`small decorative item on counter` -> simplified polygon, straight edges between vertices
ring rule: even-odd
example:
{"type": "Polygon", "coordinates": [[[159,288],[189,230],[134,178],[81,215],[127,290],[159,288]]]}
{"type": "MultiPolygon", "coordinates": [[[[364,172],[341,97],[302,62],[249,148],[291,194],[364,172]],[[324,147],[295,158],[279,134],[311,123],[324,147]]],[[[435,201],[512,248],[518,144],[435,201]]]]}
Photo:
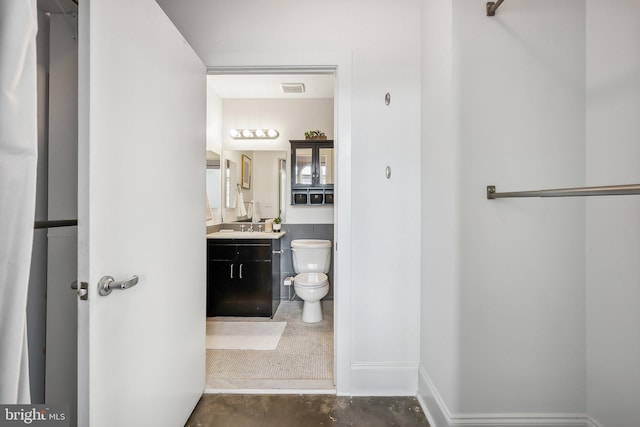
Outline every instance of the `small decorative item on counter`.
{"type": "Polygon", "coordinates": [[[280,217],[277,217],[273,219],[273,230],[274,232],[282,230],[281,229],[281,223],[282,221],[280,217]]]}
{"type": "Polygon", "coordinates": [[[308,131],[304,133],[305,137],[305,139],[310,140],[315,140],[313,139],[320,140],[325,140],[328,138],[327,137],[324,132],[323,132],[319,130],[311,130],[313,131],[308,131]]]}
{"type": "Polygon", "coordinates": [[[265,222],[264,231],[267,232],[272,232],[273,230],[273,220],[271,219],[266,219],[265,222]]]}

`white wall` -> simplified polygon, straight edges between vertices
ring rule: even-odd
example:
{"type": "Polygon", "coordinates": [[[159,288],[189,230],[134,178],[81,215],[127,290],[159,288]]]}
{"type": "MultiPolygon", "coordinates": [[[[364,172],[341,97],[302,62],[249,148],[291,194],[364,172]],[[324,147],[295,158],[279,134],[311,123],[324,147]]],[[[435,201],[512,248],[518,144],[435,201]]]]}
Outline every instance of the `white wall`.
{"type": "Polygon", "coordinates": [[[500,425],[521,418],[548,424],[551,418],[563,420],[585,412],[585,319],[584,201],[575,199],[515,199],[487,201],[484,188],[491,184],[504,191],[584,185],[584,118],[585,10],[584,1],[505,2],[494,19],[485,16],[483,5],[474,0],[458,0],[453,2],[425,1],[424,21],[423,164],[423,267],[421,393],[426,403],[438,403],[441,417],[449,423],[471,423],[481,419],[500,425]],[[453,192],[439,198],[445,189],[453,192]]]}
{"type": "MultiPolygon", "coordinates": [[[[290,140],[299,139],[304,139],[304,132],[313,129],[323,130],[329,139],[334,139],[334,99],[320,99],[223,99],[222,104],[222,126],[223,156],[227,157],[230,151],[251,150],[255,152],[262,151],[282,151],[286,153],[287,165],[287,185],[285,222],[292,224],[330,224],[334,222],[333,206],[291,206],[290,181],[290,140]],[[249,141],[245,140],[234,140],[229,135],[229,131],[235,128],[275,128],[280,132],[280,136],[274,140],[249,141]]],[[[242,163],[238,162],[239,169],[242,163]]],[[[339,145],[339,140],[334,142],[339,145]]]]}
{"type": "Polygon", "coordinates": [[[313,129],[322,129],[330,140],[334,138],[334,111],[332,98],[317,98],[315,99],[223,99],[222,104],[222,126],[223,150],[279,150],[286,151],[290,150],[290,140],[304,139],[304,132],[313,129]],[[273,140],[261,140],[257,141],[234,139],[229,136],[229,131],[234,128],[273,128],[279,130],[280,136],[273,140]]]}
{"type": "Polygon", "coordinates": [[[460,413],[584,413],[585,360],[584,297],[584,199],[486,200],[485,185],[494,184],[500,189],[546,188],[580,186],[584,184],[584,118],[585,8],[582,0],[563,1],[545,0],[504,5],[495,21],[478,12],[474,0],[454,1],[454,76],[458,90],[460,161],[460,305],[461,311],[460,336],[461,386],[460,413]],[[487,393],[487,383],[492,383],[491,391],[487,393]]]}
{"type": "MultiPolygon", "coordinates": [[[[214,152],[220,156],[222,152],[222,100],[212,87],[207,84],[206,109],[206,150],[214,152]]],[[[222,221],[222,210],[224,206],[222,203],[220,208],[213,208],[211,211],[211,219],[206,220],[207,226],[218,224],[222,221]]],[[[217,191],[208,189],[210,183],[207,183],[207,191],[215,194],[220,193],[219,202],[220,204],[222,201],[223,182],[221,178],[218,180],[220,185],[217,191]]],[[[215,206],[215,203],[210,201],[212,206],[215,206]]],[[[220,170],[222,172],[222,162],[220,170]]]]}
{"type": "MultiPolygon", "coordinates": [[[[422,133],[421,166],[421,321],[420,336],[421,350],[419,395],[433,417],[438,415],[442,404],[457,408],[459,397],[459,284],[459,146],[454,119],[453,54],[452,44],[453,27],[453,11],[451,0],[432,0],[423,2],[422,19],[422,133]]],[[[436,427],[444,425],[441,417],[429,421],[436,427]]]]}
{"type": "MultiPolygon", "coordinates": [[[[640,394],[640,288],[639,284],[640,270],[640,200],[637,195],[620,197],[590,198],[587,202],[586,218],[587,296],[587,382],[588,412],[594,420],[607,427],[631,427],[640,425],[640,406],[637,401],[640,394]]],[[[587,115],[586,176],[588,185],[628,184],[640,182],[640,121],[640,49],[640,3],[636,0],[624,0],[603,3],[587,0],[587,115]]]]}
{"type": "Polygon", "coordinates": [[[207,132],[206,130],[207,144],[206,149],[214,152],[220,155],[222,151],[222,100],[214,89],[209,85],[207,85],[207,132]]]}
{"type": "Polygon", "coordinates": [[[347,233],[336,253],[336,266],[347,269],[346,279],[337,284],[336,309],[338,344],[338,392],[360,394],[414,394],[417,386],[419,311],[419,238],[420,222],[419,185],[420,37],[420,2],[416,0],[385,2],[329,0],[315,3],[284,0],[277,5],[256,0],[237,2],[197,0],[188,3],[169,0],[159,2],[207,65],[239,65],[235,63],[220,64],[219,56],[245,59],[258,53],[265,63],[253,65],[278,65],[285,58],[305,58],[308,64],[326,65],[321,58],[350,56],[350,61],[338,70],[338,85],[351,118],[349,123],[339,122],[335,125],[349,140],[337,140],[336,144],[348,144],[352,150],[338,151],[338,186],[343,195],[350,195],[349,206],[337,210],[337,233],[347,233]],[[388,91],[392,96],[391,106],[385,106],[384,98],[388,91]],[[384,178],[387,164],[392,168],[391,180],[384,178]],[[351,81],[344,82],[346,67],[350,70],[351,81]],[[351,216],[341,221],[341,213],[350,210],[351,216]]]}

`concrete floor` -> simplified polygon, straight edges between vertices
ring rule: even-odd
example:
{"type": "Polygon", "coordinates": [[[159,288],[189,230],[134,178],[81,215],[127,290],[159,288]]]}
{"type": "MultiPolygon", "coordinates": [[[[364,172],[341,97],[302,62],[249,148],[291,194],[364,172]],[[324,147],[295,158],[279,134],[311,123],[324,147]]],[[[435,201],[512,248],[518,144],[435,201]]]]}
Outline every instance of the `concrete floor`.
{"type": "Polygon", "coordinates": [[[378,427],[402,426],[411,427],[430,427],[417,400],[411,397],[340,397],[333,395],[274,395],[204,394],[184,427],[208,426],[215,427],[284,427],[349,426],[378,427]]]}

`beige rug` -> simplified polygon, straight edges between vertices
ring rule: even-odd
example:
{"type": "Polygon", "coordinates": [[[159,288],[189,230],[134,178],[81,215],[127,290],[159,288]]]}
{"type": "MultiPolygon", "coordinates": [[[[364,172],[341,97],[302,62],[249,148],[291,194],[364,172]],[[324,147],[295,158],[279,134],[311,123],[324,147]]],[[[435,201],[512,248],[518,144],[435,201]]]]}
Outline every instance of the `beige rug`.
{"type": "Polygon", "coordinates": [[[245,350],[275,350],[286,326],[287,322],[247,322],[207,321],[206,349],[245,350]]]}

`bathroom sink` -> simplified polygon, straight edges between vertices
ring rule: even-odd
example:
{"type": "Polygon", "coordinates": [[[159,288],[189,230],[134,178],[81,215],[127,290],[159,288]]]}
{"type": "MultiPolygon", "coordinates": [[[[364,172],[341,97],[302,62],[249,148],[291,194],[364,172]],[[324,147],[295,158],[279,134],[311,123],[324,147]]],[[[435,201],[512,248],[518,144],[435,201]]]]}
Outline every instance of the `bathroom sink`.
{"type": "Polygon", "coordinates": [[[207,239],[278,239],[285,235],[285,232],[260,232],[256,231],[252,232],[244,231],[220,231],[216,232],[207,234],[207,239]]]}

